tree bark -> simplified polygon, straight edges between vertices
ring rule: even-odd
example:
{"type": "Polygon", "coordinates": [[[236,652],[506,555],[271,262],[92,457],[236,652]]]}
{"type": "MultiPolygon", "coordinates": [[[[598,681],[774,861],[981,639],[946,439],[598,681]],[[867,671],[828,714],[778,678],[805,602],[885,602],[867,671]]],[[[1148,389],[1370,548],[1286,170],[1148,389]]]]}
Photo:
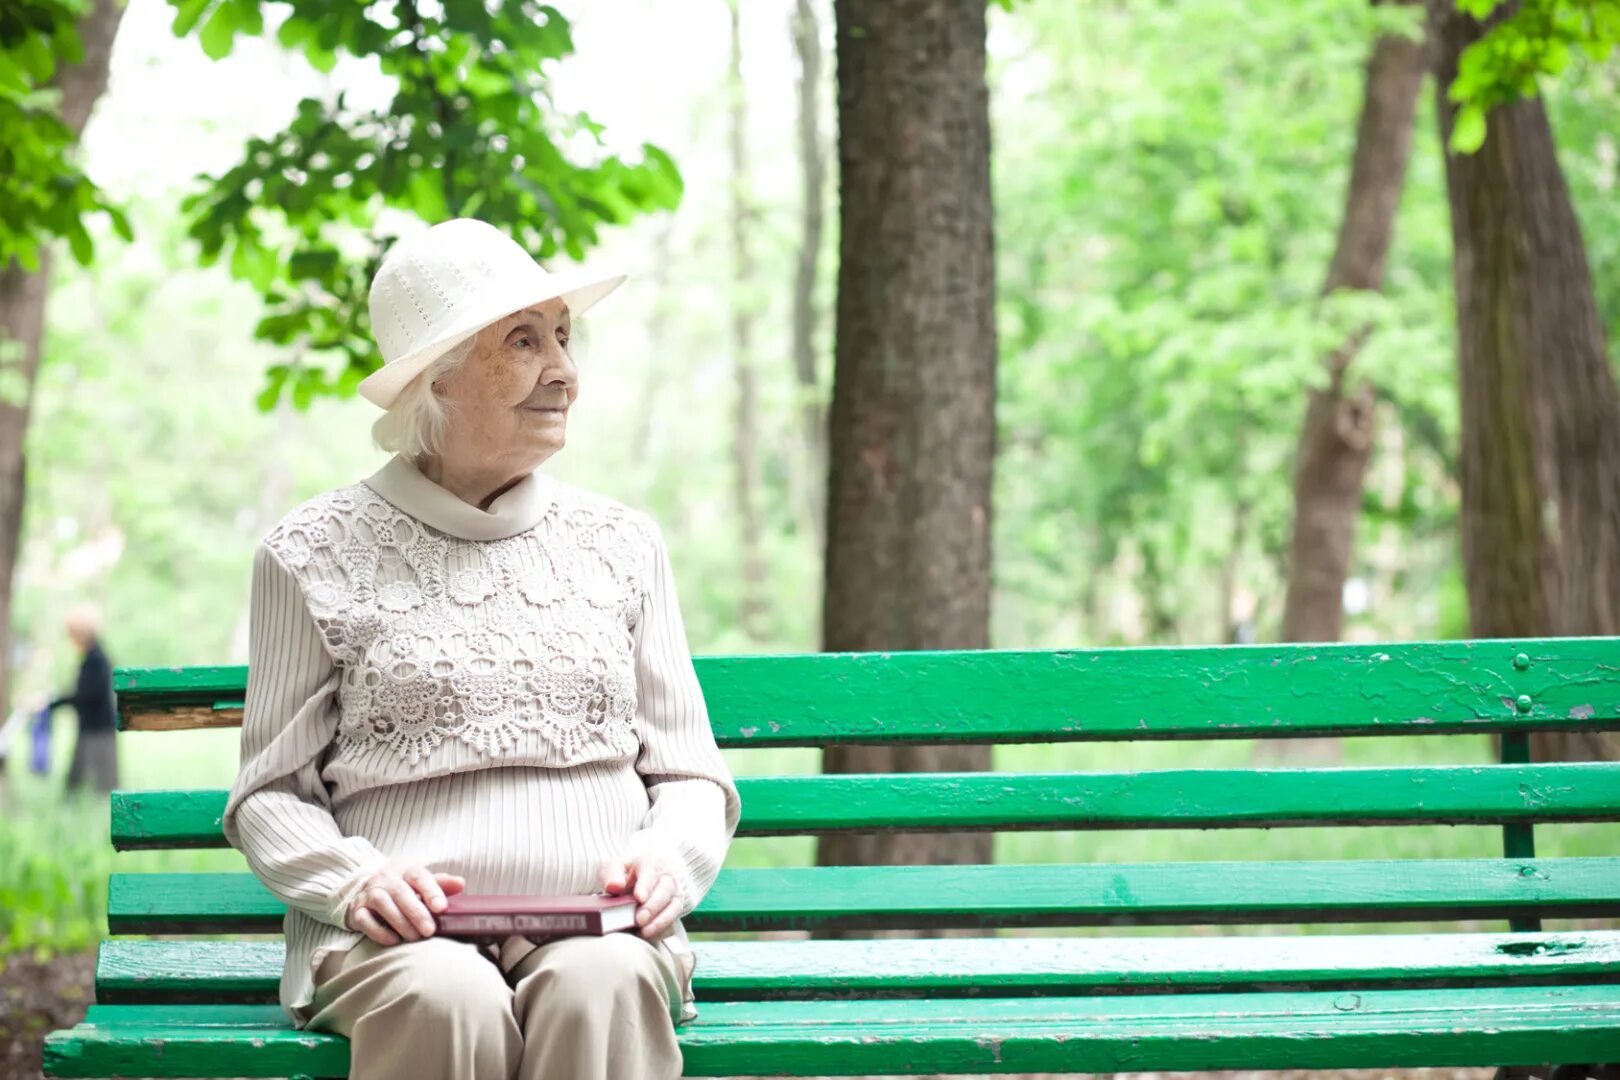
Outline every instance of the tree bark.
{"type": "MultiPolygon", "coordinates": [[[[988,645],[996,344],[988,97],[985,77],[986,17],[984,0],[836,0],[841,233],[830,457],[824,636],[827,650],[979,649],[988,645]]],[[[984,863],[993,858],[990,833],[834,835],[822,838],[817,857],[821,865],[984,863]]],[[[826,772],[905,772],[988,769],[988,747],[836,747],[825,754],[826,772]]]]}
{"type": "MultiPolygon", "coordinates": [[[[1447,184],[1452,216],[1462,434],[1461,460],[1463,549],[1472,634],[1483,638],[1540,635],[1616,634],[1620,629],[1620,395],[1611,372],[1583,242],[1542,100],[1533,97],[1490,110],[1484,144],[1473,154],[1446,153],[1447,184]]],[[[1438,23],[1437,96],[1442,137],[1448,142],[1457,110],[1445,92],[1457,74],[1459,54],[1485,31],[1482,24],[1435,0],[1438,23]]],[[[1620,759],[1620,740],[1602,733],[1551,733],[1532,737],[1534,760],[1620,759]]]]}
{"type": "MultiPolygon", "coordinates": [[[[39,269],[29,272],[14,261],[0,270],[0,367],[11,368],[19,378],[6,380],[18,390],[15,396],[0,396],[0,703],[10,701],[11,619],[15,573],[19,556],[26,489],[26,436],[45,331],[45,312],[52,261],[50,246],[41,246],[39,269]]],[[[120,0],[97,0],[79,27],[85,53],[80,63],[60,68],[52,83],[61,90],[60,107],[62,119],[75,137],[81,135],[95,103],[106,89],[111,51],[125,9],[120,0]]]]}
{"type": "MultiPolygon", "coordinates": [[[[1282,637],[1286,641],[1336,641],[1342,636],[1344,584],[1349,570],[1372,443],[1375,395],[1369,383],[1347,390],[1347,370],[1366,337],[1359,331],[1323,360],[1329,379],[1326,389],[1311,389],[1298,449],[1294,479],[1294,516],[1282,637]]],[[[1380,290],[1410,153],[1415,105],[1429,64],[1425,42],[1388,34],[1378,39],[1366,64],[1364,96],[1340,232],[1323,290],[1325,296],[1341,290],[1380,290]]]]}
{"type": "Polygon", "coordinates": [[[762,547],[762,526],[759,504],[761,483],[756,372],[753,355],[755,263],[749,243],[754,216],[747,189],[749,172],[746,95],[741,66],[741,0],[731,0],[730,105],[731,201],[731,234],[733,258],[732,322],[736,397],[735,401],[733,449],[734,487],[739,527],[740,570],[739,625],[756,642],[766,636],[765,568],[762,547]]]}
{"type": "Polygon", "coordinates": [[[815,298],[818,264],[824,229],[825,154],[820,114],[822,56],[821,29],[812,0],[797,0],[792,20],[792,34],[800,68],[798,91],[798,139],[801,180],[801,236],[795,271],[792,310],[792,342],[801,444],[801,513],[815,534],[823,537],[826,495],[826,416],[823,408],[815,343],[817,312],[815,298]]]}

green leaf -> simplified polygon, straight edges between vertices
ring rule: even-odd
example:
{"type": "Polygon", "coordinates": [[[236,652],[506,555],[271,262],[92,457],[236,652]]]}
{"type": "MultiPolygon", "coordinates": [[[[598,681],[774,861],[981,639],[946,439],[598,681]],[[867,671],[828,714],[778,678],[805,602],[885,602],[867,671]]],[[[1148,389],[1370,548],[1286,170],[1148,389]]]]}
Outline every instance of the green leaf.
{"type": "Polygon", "coordinates": [[[292,398],[294,407],[301,411],[307,410],[312,402],[316,386],[319,380],[319,372],[309,369],[300,370],[299,376],[293,385],[292,398]]]}
{"type": "Polygon", "coordinates": [[[259,244],[255,238],[241,237],[235,244],[232,252],[230,267],[232,275],[249,282],[262,292],[270,288],[278,269],[275,253],[259,244]]]}
{"type": "Polygon", "coordinates": [[[89,235],[76,220],[75,225],[67,234],[67,239],[73,256],[80,265],[88,266],[93,260],[94,252],[94,245],[89,235]]]}
{"type": "Polygon", "coordinates": [[[1487,128],[1484,108],[1476,103],[1470,103],[1458,109],[1454,121],[1449,147],[1459,153],[1469,154],[1478,150],[1482,145],[1486,136],[1487,128]]]}
{"type": "Polygon", "coordinates": [[[211,0],[170,0],[177,12],[172,27],[175,37],[183,37],[190,33],[196,26],[203,13],[207,10],[211,0]]]}
{"type": "Polygon", "coordinates": [[[76,65],[82,63],[84,58],[83,40],[76,25],[65,25],[58,29],[56,50],[58,61],[65,65],[76,65]]]}
{"type": "Polygon", "coordinates": [[[224,3],[217,8],[203,25],[199,34],[199,41],[206,55],[215,60],[222,59],[230,53],[238,25],[236,8],[231,3],[224,3]]]}
{"type": "Polygon", "coordinates": [[[289,16],[281,25],[277,32],[277,40],[283,46],[293,50],[313,35],[313,29],[310,22],[295,14],[289,16]]]}
{"type": "Polygon", "coordinates": [[[304,280],[323,277],[331,273],[338,265],[338,251],[331,249],[322,249],[296,252],[289,260],[289,273],[293,280],[304,280]]]}
{"type": "Polygon", "coordinates": [[[338,58],[335,50],[327,49],[312,41],[306,48],[305,52],[306,58],[315,69],[322,73],[330,73],[335,67],[338,58]]]}
{"type": "Polygon", "coordinates": [[[127,243],[134,241],[134,230],[126,215],[120,207],[108,205],[103,208],[108,215],[116,234],[127,243]]]}
{"type": "Polygon", "coordinates": [[[50,78],[55,69],[56,61],[48,39],[39,35],[31,35],[23,40],[12,52],[12,56],[28,74],[35,85],[42,84],[50,78]]]}
{"type": "Polygon", "coordinates": [[[238,10],[237,22],[238,26],[238,32],[252,36],[262,35],[264,29],[262,0],[234,0],[238,10]]]}
{"type": "Polygon", "coordinates": [[[266,371],[266,385],[256,398],[256,405],[259,411],[267,413],[273,410],[278,400],[290,370],[284,363],[270,366],[266,371]]]}
{"type": "Polygon", "coordinates": [[[19,98],[29,93],[32,88],[30,82],[26,79],[20,66],[7,63],[0,63],[0,95],[14,96],[19,98]]]}

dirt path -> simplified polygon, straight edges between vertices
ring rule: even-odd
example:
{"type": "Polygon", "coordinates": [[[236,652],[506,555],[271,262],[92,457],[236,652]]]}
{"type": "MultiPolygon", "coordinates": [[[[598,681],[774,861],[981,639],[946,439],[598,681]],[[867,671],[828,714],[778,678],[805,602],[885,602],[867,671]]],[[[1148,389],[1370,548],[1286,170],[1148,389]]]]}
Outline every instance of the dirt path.
{"type": "Polygon", "coordinates": [[[43,964],[27,954],[0,957],[0,1080],[40,1080],[41,1042],[48,1031],[78,1023],[93,1000],[95,952],[88,952],[58,956],[43,964]]]}

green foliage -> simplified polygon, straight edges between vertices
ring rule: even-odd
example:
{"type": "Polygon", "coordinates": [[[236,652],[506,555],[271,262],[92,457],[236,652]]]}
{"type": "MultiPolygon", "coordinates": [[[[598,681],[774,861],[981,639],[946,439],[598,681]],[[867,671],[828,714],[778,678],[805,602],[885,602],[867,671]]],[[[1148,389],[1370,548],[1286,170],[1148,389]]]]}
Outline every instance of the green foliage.
{"type": "MultiPolygon", "coordinates": [[[[318,394],[348,395],[377,363],[366,317],[366,290],[384,249],[386,214],[398,211],[430,222],[475,215],[505,228],[539,257],[583,258],[602,226],[626,222],[638,213],[675,207],[683,191],[679,172],[667,153],[647,144],[633,163],[607,152],[600,127],[584,114],[563,115],[551,103],[545,71],[574,49],[568,23],[555,8],[529,0],[363,3],[352,0],[171,0],[176,36],[194,35],[208,57],[223,59],[239,36],[266,34],[330,72],[341,54],[373,63],[396,84],[387,105],[355,108],[342,93],[331,100],[305,99],[285,132],[247,142],[240,164],[204,182],[183,204],[205,265],[224,259],[233,275],[251,283],[270,305],[255,331],[265,341],[338,356],[336,371],[305,364],[272,366],[258,404],[268,410],[284,393],[303,408],[318,394]]],[[[33,269],[41,241],[65,237],[81,264],[94,257],[87,215],[105,213],[125,240],[132,234],[126,216],[74,163],[75,135],[60,119],[58,94],[48,83],[58,67],[82,58],[77,26],[87,0],[25,0],[0,14],[0,262],[13,255],[33,269]]]]}
{"type": "MultiPolygon", "coordinates": [[[[1448,444],[1455,409],[1450,357],[1449,234],[1432,125],[1421,120],[1385,295],[1320,296],[1339,225],[1368,51],[1377,33],[1416,33],[1416,11],[1375,9],[1363,0],[1279,0],[1238,8],[1228,0],[1194,0],[1158,7],[1086,3],[1084,19],[1056,1],[1023,5],[1012,25],[1039,41],[1044,77],[1022,98],[1004,95],[996,130],[1021,134],[998,142],[997,175],[1003,449],[998,471],[999,549],[1012,566],[998,573],[1000,635],[1050,640],[1224,640],[1219,581],[1228,573],[1258,592],[1262,637],[1280,614],[1281,574],[1292,508],[1290,474],[1308,389],[1324,381],[1321,359],[1362,325],[1375,327],[1354,368],[1381,386],[1387,409],[1404,409],[1448,444]],[[1140,613],[1119,618],[1116,599],[1139,592],[1140,613]]],[[[1407,535],[1428,536],[1445,522],[1444,474],[1424,444],[1403,447],[1387,465],[1402,481],[1388,497],[1393,511],[1404,487],[1427,489],[1407,535]]]]}
{"type": "Polygon", "coordinates": [[[84,53],[76,22],[89,7],[88,0],[15,0],[0,8],[0,265],[16,258],[26,270],[38,268],[40,246],[56,238],[65,239],[80,264],[89,264],[95,251],[86,223],[87,216],[103,212],[126,240],[131,236],[127,219],[82,172],[75,158],[76,135],[60,117],[60,91],[51,81],[61,66],[77,62],[84,53]]]}
{"type": "MultiPolygon", "coordinates": [[[[378,362],[367,319],[366,294],[385,247],[378,224],[391,209],[431,222],[476,215],[506,228],[537,257],[581,258],[598,240],[599,227],[677,205],[683,189],[678,171],[666,152],[647,144],[634,164],[605,153],[601,127],[582,114],[560,115],[549,99],[545,69],[573,50],[568,23],[554,8],[528,0],[419,5],[413,0],[371,5],[291,0],[274,34],[282,46],[301,51],[319,69],[330,70],[340,53],[374,62],[398,84],[391,101],[378,108],[354,107],[342,93],[333,100],[304,99],[284,133],[247,142],[241,162],[184,203],[206,264],[225,257],[232,274],[251,283],[270,304],[255,333],[266,341],[337,355],[338,368],[278,365],[270,368],[259,405],[267,409],[285,394],[303,408],[318,394],[347,395],[378,362]]],[[[173,0],[176,35],[194,31],[210,56],[225,56],[238,35],[266,32],[259,0],[173,0]]]]}
{"type": "Polygon", "coordinates": [[[1541,78],[1562,75],[1576,55],[1603,61],[1620,41],[1620,0],[1522,0],[1509,11],[1504,0],[1456,0],[1458,9],[1482,21],[1506,11],[1482,38],[1463,50],[1456,79],[1448,89],[1449,97],[1460,104],[1451,141],[1452,149],[1467,153],[1478,150],[1486,134],[1485,117],[1491,108],[1523,98],[1536,96],[1541,78]]]}
{"type": "MultiPolygon", "coordinates": [[[[1432,94],[1420,96],[1410,164],[1381,295],[1320,295],[1341,217],[1368,50],[1378,33],[1420,33],[1421,7],[1350,0],[1188,0],[1161,6],[1026,0],[1003,29],[1027,42],[998,79],[995,158],[1001,343],[995,639],[1048,644],[1225,639],[1229,588],[1253,595],[1259,637],[1272,635],[1281,617],[1294,459],[1308,388],[1322,384],[1321,357],[1359,326],[1373,328],[1350,370],[1352,385],[1370,380],[1378,394],[1377,436],[1351,575],[1369,584],[1373,607],[1348,625],[1350,635],[1428,637],[1455,629],[1456,413],[1449,215],[1432,94]]],[[[1620,129],[1620,85],[1613,67],[1578,63],[1546,89],[1563,165],[1588,242],[1601,312],[1620,342],[1620,201],[1614,198],[1613,132],[1620,129]]]]}
{"type": "Polygon", "coordinates": [[[366,431],[354,405],[321,400],[303,415],[284,407],[267,416],[253,409],[249,392],[267,367],[294,357],[250,336],[263,303],[248,285],[196,264],[171,199],[131,203],[144,251],[140,257],[98,259],[91,267],[60,272],[52,290],[52,318],[29,431],[25,558],[19,567],[13,612],[16,640],[30,651],[14,669],[14,685],[26,696],[62,685],[70,658],[60,630],[61,614],[75,600],[92,599],[105,611],[109,652],[115,662],[198,663],[231,657],[238,619],[246,606],[246,574],[254,544],[282,513],[309,493],[364,475],[376,466],[366,431]],[[97,549],[117,559],[110,573],[73,569],[97,549]],[[57,657],[54,680],[32,654],[57,657]]]}
{"type": "Polygon", "coordinates": [[[30,784],[27,793],[8,797],[5,822],[0,825],[0,955],[40,948],[68,951],[92,947],[105,930],[106,890],[105,871],[112,861],[105,804],[93,799],[60,799],[42,785],[30,784]]]}
{"type": "MultiPolygon", "coordinates": [[[[106,936],[107,880],[110,872],[205,871],[241,871],[246,863],[238,853],[228,850],[143,851],[119,854],[111,849],[108,800],[88,791],[65,796],[63,782],[74,739],[70,715],[62,712],[53,734],[52,775],[37,778],[23,768],[20,738],[9,756],[0,751],[0,956],[25,951],[74,951],[89,948],[106,936]]],[[[165,733],[161,744],[146,735],[119,735],[121,786],[128,788],[228,786],[236,765],[236,732],[165,733]]]]}

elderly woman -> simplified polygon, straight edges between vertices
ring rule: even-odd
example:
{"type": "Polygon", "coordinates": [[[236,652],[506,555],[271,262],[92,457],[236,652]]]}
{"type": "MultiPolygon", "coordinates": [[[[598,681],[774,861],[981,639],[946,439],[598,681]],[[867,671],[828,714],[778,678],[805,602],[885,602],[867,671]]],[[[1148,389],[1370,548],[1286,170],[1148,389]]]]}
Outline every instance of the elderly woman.
{"type": "Polygon", "coordinates": [[[580,379],[568,349],[572,321],[624,279],[548,274],[517,244],[489,224],[461,218],[394,245],[372,282],[369,311],[385,365],[359,385],[363,396],[388,411],[376,424],[377,441],[397,455],[370,479],[318,496],[288,513],[256,549],[252,581],[250,660],[240,770],[223,816],[226,836],[288,910],[281,1001],[297,1025],[350,1038],[353,1078],[675,1078],[683,1071],[674,1025],[696,1015],[690,982],[695,960],[680,922],[713,884],[738,822],[739,795],[714,740],[692,666],[663,536],[647,515],[552,479],[537,468],[561,448],[580,379]],[[634,893],[637,931],[551,940],[516,937],[481,946],[435,936],[434,913],[459,891],[479,894],[634,893]]]}

